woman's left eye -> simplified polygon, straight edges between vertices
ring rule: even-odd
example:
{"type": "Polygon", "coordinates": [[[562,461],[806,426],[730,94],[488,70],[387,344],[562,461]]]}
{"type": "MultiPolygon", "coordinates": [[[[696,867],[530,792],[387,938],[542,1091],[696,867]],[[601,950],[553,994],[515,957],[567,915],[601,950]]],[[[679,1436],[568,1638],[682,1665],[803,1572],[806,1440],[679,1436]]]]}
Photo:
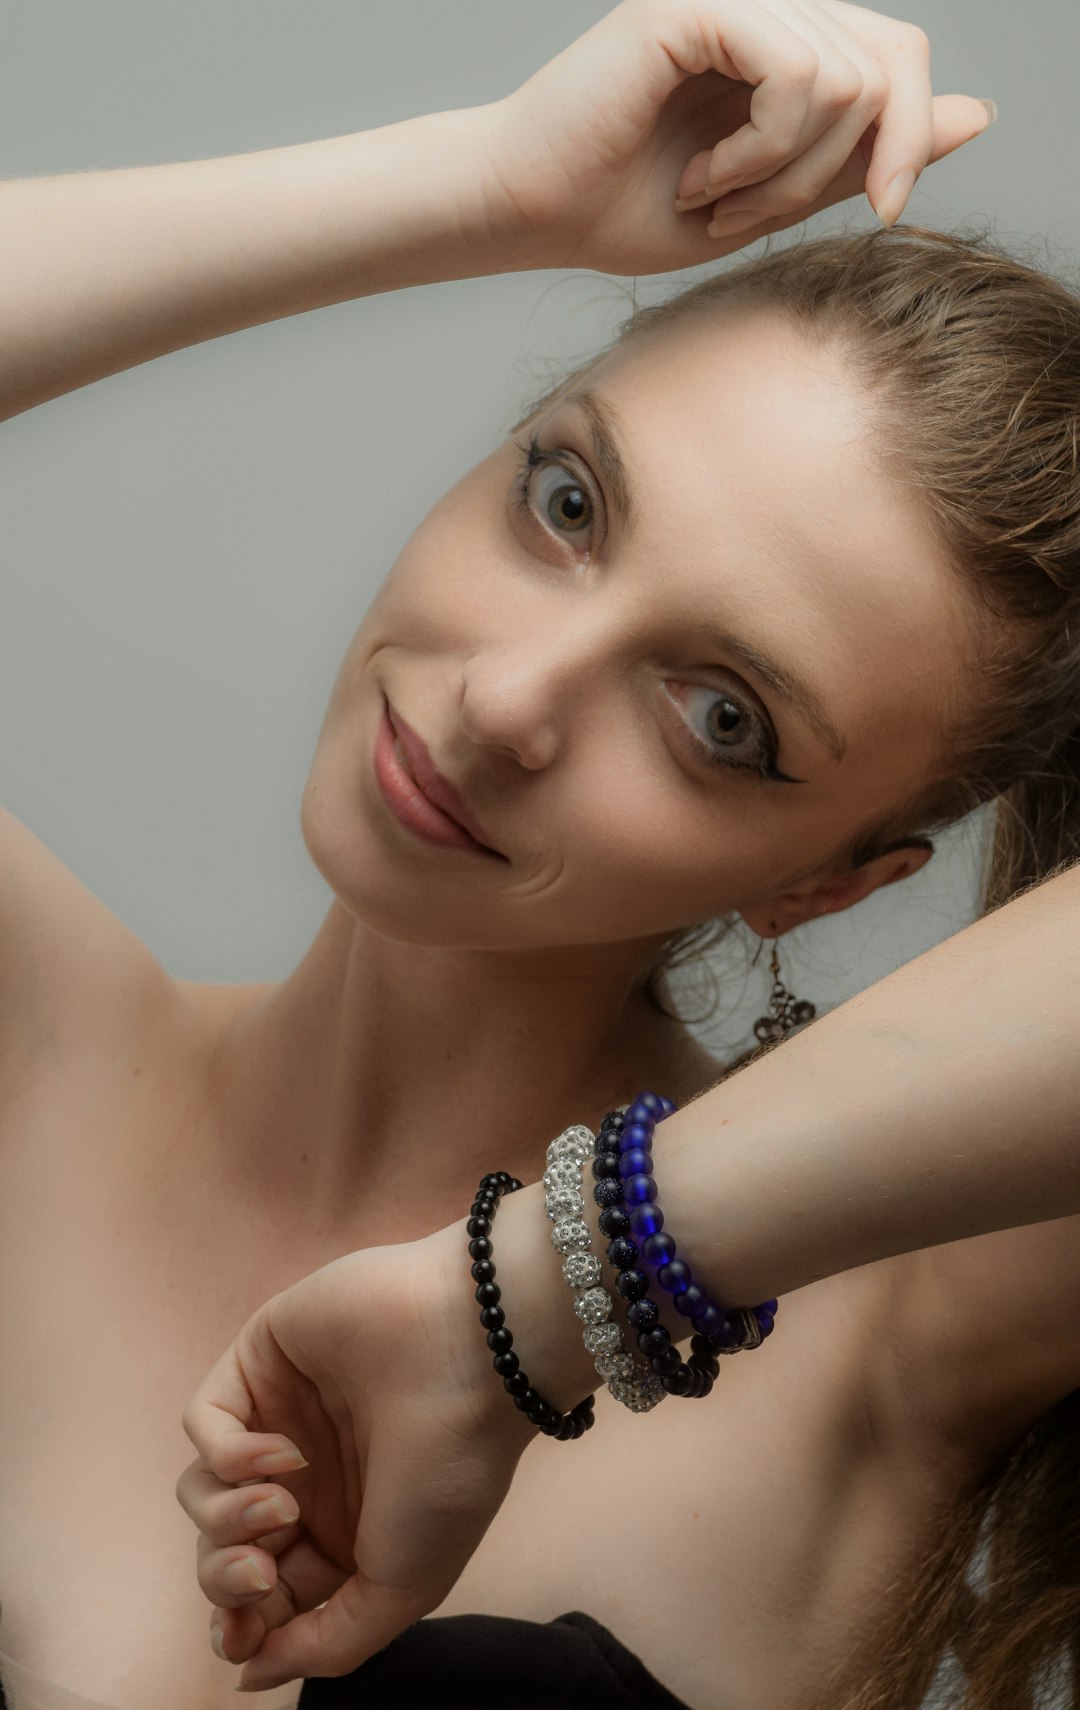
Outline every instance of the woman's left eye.
{"type": "Polygon", "coordinates": [[[516,446],[523,455],[520,477],[516,485],[516,503],[520,511],[538,517],[552,532],[572,538],[587,534],[593,525],[595,505],[589,487],[573,474],[569,466],[552,454],[541,451],[533,436],[526,447],[516,446]]]}
{"type": "Polygon", "coordinates": [[[691,734],[693,746],[708,763],[754,772],[767,779],[785,782],[799,782],[777,768],[777,743],[770,725],[749,699],[733,691],[722,690],[706,685],[681,684],[680,693],[672,697],[685,709],[683,718],[691,734]]]}

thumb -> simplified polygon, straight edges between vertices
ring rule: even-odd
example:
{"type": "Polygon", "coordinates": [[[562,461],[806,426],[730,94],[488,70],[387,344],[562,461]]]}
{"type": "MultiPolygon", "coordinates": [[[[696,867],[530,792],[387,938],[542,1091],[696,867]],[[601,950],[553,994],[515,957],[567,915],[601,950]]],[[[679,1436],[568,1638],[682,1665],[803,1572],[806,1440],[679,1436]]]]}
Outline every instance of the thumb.
{"type": "Polygon", "coordinates": [[[370,1582],[358,1572],[340,1586],[325,1605],[296,1616],[285,1625],[268,1631],[256,1657],[244,1668],[236,1691],[260,1691],[300,1678],[339,1678],[354,1671],[430,1610],[432,1601],[416,1594],[415,1588],[397,1589],[370,1582]]]}
{"type": "Polygon", "coordinates": [[[989,128],[997,115],[996,104],[969,96],[956,94],[935,97],[932,102],[933,138],[929,161],[934,162],[944,157],[989,128]]]}

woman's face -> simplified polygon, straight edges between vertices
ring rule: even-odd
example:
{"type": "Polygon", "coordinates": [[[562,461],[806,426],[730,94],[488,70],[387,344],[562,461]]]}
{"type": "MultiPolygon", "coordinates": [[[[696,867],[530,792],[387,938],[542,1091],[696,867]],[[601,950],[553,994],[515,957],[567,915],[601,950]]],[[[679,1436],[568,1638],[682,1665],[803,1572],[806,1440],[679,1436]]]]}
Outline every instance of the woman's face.
{"type": "Polygon", "coordinates": [[[540,459],[527,468],[524,429],[472,469],[438,502],[407,542],[354,638],[337,678],[303,799],[303,835],[318,866],[348,910],[391,937],[419,943],[508,948],[658,941],[684,925],[738,910],[761,932],[776,899],[811,873],[840,871],[833,852],[926,780],[963,693],[970,634],[964,590],[910,492],[876,468],[871,449],[872,407],[836,349],[816,346],[778,317],[731,311],[652,334],[603,360],[586,381],[607,434],[595,438],[587,405],[567,399],[532,422],[540,459]],[[502,858],[431,844],[400,823],[382,797],[372,759],[385,699],[426,745],[502,858]]]}

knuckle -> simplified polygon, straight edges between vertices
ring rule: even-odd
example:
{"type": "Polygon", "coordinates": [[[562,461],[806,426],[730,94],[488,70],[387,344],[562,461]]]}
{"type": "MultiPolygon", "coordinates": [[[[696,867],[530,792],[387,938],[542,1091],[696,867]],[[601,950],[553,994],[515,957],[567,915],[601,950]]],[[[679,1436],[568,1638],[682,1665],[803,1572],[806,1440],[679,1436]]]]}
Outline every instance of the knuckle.
{"type": "Polygon", "coordinates": [[[869,68],[863,77],[863,85],[860,99],[864,107],[877,113],[884,104],[889,94],[889,80],[880,66],[869,68]]]}
{"type": "Polygon", "coordinates": [[[815,197],[819,192],[816,186],[808,186],[805,181],[792,179],[776,188],[768,197],[763,211],[772,216],[795,212],[804,209],[815,197]]]}
{"type": "Polygon", "coordinates": [[[811,43],[800,40],[790,47],[787,57],[786,68],[789,80],[803,87],[809,87],[817,80],[821,67],[820,56],[811,43]]]}
{"type": "Polygon", "coordinates": [[[904,23],[899,29],[897,45],[904,53],[925,63],[929,63],[931,55],[931,43],[927,32],[917,25],[904,23]]]}
{"type": "Polygon", "coordinates": [[[841,113],[853,106],[863,97],[865,78],[857,67],[850,63],[836,70],[830,77],[828,90],[825,97],[825,102],[829,109],[836,113],[841,113]]]}

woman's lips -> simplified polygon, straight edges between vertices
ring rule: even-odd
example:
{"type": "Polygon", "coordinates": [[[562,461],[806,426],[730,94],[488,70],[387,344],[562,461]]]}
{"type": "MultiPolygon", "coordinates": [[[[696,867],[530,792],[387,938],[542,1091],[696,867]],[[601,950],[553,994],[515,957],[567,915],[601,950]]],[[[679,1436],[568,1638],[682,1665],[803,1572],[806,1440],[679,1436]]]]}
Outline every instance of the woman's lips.
{"type": "Polygon", "coordinates": [[[385,699],[374,748],[374,772],[384,800],[401,824],[429,842],[482,854],[490,858],[507,859],[471,831],[468,825],[456,816],[459,811],[464,817],[469,813],[449,782],[436,770],[420,737],[396,715],[392,714],[385,699]]]}

